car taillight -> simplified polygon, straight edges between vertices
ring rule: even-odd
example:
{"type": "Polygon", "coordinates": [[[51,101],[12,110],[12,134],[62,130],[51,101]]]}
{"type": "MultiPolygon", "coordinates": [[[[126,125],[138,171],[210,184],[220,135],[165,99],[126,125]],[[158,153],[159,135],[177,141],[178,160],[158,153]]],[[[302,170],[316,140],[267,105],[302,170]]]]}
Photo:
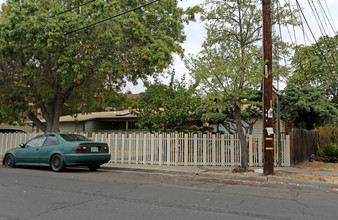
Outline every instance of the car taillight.
{"type": "Polygon", "coordinates": [[[109,149],[106,145],[103,150],[106,152],[109,152],[109,149]]]}
{"type": "Polygon", "coordinates": [[[88,147],[84,146],[79,146],[77,147],[73,147],[72,151],[77,151],[75,152],[82,151],[87,151],[88,147]]]}

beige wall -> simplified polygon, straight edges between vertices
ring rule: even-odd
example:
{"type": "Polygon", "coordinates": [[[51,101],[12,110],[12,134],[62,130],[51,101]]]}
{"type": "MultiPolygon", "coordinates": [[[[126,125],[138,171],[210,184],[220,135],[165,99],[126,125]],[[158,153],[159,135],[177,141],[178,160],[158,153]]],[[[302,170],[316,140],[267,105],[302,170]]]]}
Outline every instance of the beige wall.
{"type": "Polygon", "coordinates": [[[59,126],[60,132],[68,133],[69,132],[73,132],[77,131],[75,129],[75,123],[73,122],[68,122],[66,123],[60,123],[59,126]]]}
{"type": "Polygon", "coordinates": [[[262,118],[259,118],[256,123],[255,123],[253,127],[253,131],[252,134],[263,134],[263,122],[262,118]]]}
{"type": "Polygon", "coordinates": [[[85,124],[85,131],[87,132],[91,132],[96,131],[101,129],[100,126],[101,125],[97,122],[93,120],[91,121],[86,121],[85,124]]]}
{"type": "MultiPolygon", "coordinates": [[[[251,134],[263,134],[263,119],[261,118],[260,117],[254,125],[253,128],[253,133],[251,134]]],[[[282,120],[281,122],[281,128],[280,128],[282,133],[285,132],[285,126],[282,120]]]]}
{"type": "Polygon", "coordinates": [[[84,132],[83,128],[83,124],[86,122],[77,122],[75,125],[75,131],[78,132],[84,132]]]}

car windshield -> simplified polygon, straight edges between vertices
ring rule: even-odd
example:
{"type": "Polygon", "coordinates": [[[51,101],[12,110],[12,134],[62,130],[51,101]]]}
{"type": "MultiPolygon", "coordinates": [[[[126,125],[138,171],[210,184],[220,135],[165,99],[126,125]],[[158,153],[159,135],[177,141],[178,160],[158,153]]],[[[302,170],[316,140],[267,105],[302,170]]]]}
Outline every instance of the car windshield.
{"type": "Polygon", "coordinates": [[[60,134],[60,135],[64,140],[69,141],[93,141],[84,136],[76,134],[60,134]]]}

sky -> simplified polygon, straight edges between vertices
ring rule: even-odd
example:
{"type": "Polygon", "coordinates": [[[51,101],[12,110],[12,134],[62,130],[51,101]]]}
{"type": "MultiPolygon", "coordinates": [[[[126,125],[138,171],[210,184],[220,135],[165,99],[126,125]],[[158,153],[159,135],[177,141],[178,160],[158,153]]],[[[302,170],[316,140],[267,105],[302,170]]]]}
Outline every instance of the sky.
{"type": "MultiPolygon", "coordinates": [[[[196,22],[190,22],[189,25],[186,25],[184,30],[187,37],[186,42],[182,46],[185,51],[185,55],[188,56],[188,54],[197,54],[201,50],[201,46],[205,38],[206,32],[201,21],[197,20],[196,22]]],[[[317,39],[322,35],[321,33],[314,14],[309,6],[308,2],[314,2],[317,7],[317,10],[319,10],[318,3],[319,0],[298,0],[299,4],[303,7],[303,11],[305,16],[306,17],[316,39],[317,39]]],[[[326,11],[328,17],[334,21],[335,28],[336,32],[338,28],[338,0],[320,0],[323,6],[326,11]],[[329,16],[326,6],[329,8],[330,14],[329,16]]],[[[187,70],[185,67],[183,62],[179,56],[175,55],[175,59],[173,67],[176,73],[175,79],[181,79],[184,74],[186,74],[187,82],[189,79],[189,75],[187,70]]],[[[138,83],[140,84],[135,86],[130,83],[128,83],[124,91],[130,91],[135,94],[135,93],[139,93],[145,90],[141,82],[138,83]]],[[[204,0],[184,0],[179,2],[179,6],[183,8],[200,4],[204,2],[204,0]]],[[[282,29],[283,40],[295,41],[294,34],[292,27],[289,27],[289,31],[291,31],[292,39],[290,39],[287,29],[282,29]]],[[[309,29],[305,26],[305,31],[307,36],[305,44],[308,45],[312,44],[315,42],[309,29]]],[[[299,28],[295,30],[297,42],[299,44],[304,44],[303,32],[299,28]]],[[[291,2],[291,5],[296,6],[296,0],[279,0],[280,3],[291,2]]],[[[168,83],[170,79],[163,79],[163,83],[168,83]]],[[[323,18],[321,12],[322,11],[318,11],[322,20],[323,18]]],[[[330,27],[331,33],[328,35],[333,36],[333,32],[330,27]]],[[[0,3],[2,3],[6,0],[0,0],[0,3]]]]}

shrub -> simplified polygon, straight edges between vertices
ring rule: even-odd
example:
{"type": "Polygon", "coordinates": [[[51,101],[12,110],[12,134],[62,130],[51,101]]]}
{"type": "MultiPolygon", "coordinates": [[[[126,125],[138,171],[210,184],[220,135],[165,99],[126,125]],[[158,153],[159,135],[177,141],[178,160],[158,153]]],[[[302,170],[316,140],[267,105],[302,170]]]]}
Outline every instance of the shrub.
{"type": "Polygon", "coordinates": [[[195,125],[191,125],[193,126],[190,126],[190,130],[194,131],[198,131],[199,129],[199,127],[195,125]]]}
{"type": "Polygon", "coordinates": [[[324,158],[329,160],[331,162],[336,162],[338,157],[338,145],[334,143],[327,143],[329,144],[325,144],[321,150],[319,150],[319,155],[324,158]]]}
{"type": "Polygon", "coordinates": [[[317,131],[320,145],[323,146],[328,143],[333,143],[338,144],[338,127],[334,125],[327,125],[323,127],[320,127],[317,131]]]}
{"type": "Polygon", "coordinates": [[[212,132],[214,129],[214,127],[210,126],[205,126],[203,127],[204,131],[207,131],[212,132]]]}

